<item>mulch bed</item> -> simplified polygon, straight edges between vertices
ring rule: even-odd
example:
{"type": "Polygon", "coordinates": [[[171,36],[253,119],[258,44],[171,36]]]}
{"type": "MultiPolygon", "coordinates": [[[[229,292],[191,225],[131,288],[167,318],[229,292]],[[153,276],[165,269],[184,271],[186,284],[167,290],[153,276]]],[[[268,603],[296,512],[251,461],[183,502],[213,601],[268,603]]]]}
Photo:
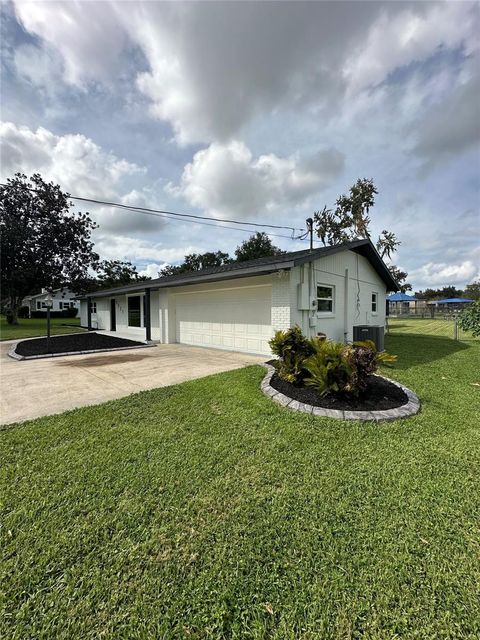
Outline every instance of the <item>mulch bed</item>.
{"type": "Polygon", "coordinates": [[[353,397],[347,394],[332,394],[322,397],[310,386],[301,387],[295,386],[283,380],[275,373],[272,377],[270,383],[271,387],[291,398],[300,402],[322,408],[350,411],[370,411],[391,409],[396,408],[408,403],[408,398],[403,390],[384,378],[370,375],[366,391],[358,397],[353,397]]]}
{"type": "Polygon", "coordinates": [[[47,352],[47,338],[42,338],[27,340],[18,343],[15,350],[18,355],[25,356],[33,356],[74,352],[102,349],[111,349],[123,347],[131,347],[144,345],[144,343],[106,335],[90,332],[86,333],[73,334],[58,336],[54,336],[50,338],[50,348],[47,352]]]}

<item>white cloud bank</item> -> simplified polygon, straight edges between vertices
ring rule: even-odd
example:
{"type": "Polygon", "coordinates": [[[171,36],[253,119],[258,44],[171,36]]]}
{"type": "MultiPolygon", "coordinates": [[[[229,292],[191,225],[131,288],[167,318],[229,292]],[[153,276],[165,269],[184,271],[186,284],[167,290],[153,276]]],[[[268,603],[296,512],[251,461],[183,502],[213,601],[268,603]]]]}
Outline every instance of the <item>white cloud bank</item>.
{"type": "Polygon", "coordinates": [[[186,165],[179,186],[168,185],[168,191],[184,198],[192,205],[200,208],[217,217],[234,217],[238,215],[246,217],[254,217],[260,213],[266,213],[304,203],[309,196],[331,185],[344,169],[344,155],[335,149],[321,150],[314,155],[303,158],[297,155],[284,158],[271,154],[264,155],[254,158],[250,150],[242,142],[234,141],[228,144],[215,143],[195,154],[192,162],[186,165]]]}
{"type": "Polygon", "coordinates": [[[26,2],[22,0],[14,3],[16,14],[26,30],[38,36],[62,54],[65,82],[84,88],[90,83],[110,84],[125,71],[128,51],[135,47],[140,50],[146,65],[135,72],[137,89],[151,101],[151,114],[171,124],[178,142],[224,142],[238,137],[243,127],[257,117],[287,109],[327,105],[334,114],[361,91],[382,83],[395,70],[429,58],[443,48],[454,50],[461,49],[468,57],[478,46],[479,12],[475,2],[410,3],[332,2],[302,3],[291,2],[277,3],[247,2],[243,3],[77,2],[26,2]]]}
{"type": "Polygon", "coordinates": [[[418,283],[416,288],[435,287],[441,287],[451,285],[463,286],[464,284],[480,278],[480,266],[471,260],[466,260],[458,264],[436,263],[430,262],[418,269],[410,271],[408,280],[418,283]]]}

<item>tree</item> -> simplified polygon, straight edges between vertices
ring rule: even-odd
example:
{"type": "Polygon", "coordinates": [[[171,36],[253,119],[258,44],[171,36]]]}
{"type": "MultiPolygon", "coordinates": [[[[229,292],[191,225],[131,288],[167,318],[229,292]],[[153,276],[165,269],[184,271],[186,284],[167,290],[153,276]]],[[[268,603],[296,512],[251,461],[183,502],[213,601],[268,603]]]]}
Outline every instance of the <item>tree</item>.
{"type": "Polygon", "coordinates": [[[411,291],[412,287],[410,283],[406,282],[407,276],[408,278],[408,273],[402,270],[395,265],[390,265],[388,268],[392,276],[396,281],[399,286],[402,293],[404,293],[407,291],[411,291]]]}
{"type": "Polygon", "coordinates": [[[34,174],[29,181],[25,175],[18,173],[0,187],[1,280],[3,290],[2,297],[8,298],[7,322],[16,325],[18,309],[24,297],[42,288],[58,288],[87,276],[89,269],[98,263],[98,255],[94,252],[90,234],[97,227],[87,213],[71,212],[72,203],[68,201],[69,194],[63,193],[58,185],[44,182],[39,174],[34,174]]]}
{"type": "Polygon", "coordinates": [[[455,286],[448,286],[440,289],[436,289],[428,288],[422,291],[415,292],[415,296],[420,299],[431,300],[437,300],[450,298],[455,297],[462,297],[463,293],[462,290],[458,290],[455,286]]]}
{"type": "Polygon", "coordinates": [[[473,337],[480,337],[480,300],[476,300],[476,301],[468,305],[461,313],[459,317],[458,323],[461,329],[468,331],[472,333],[473,337]]]}
{"type": "Polygon", "coordinates": [[[137,271],[136,267],[130,262],[124,262],[117,260],[105,260],[100,263],[98,270],[99,274],[97,279],[99,288],[112,288],[118,286],[126,285],[132,283],[150,280],[151,278],[147,276],[141,276],[137,271]]]}
{"type": "Polygon", "coordinates": [[[237,261],[241,262],[254,259],[284,254],[285,252],[274,245],[268,235],[264,232],[258,232],[245,241],[235,249],[235,254],[237,261]]]}
{"type": "Polygon", "coordinates": [[[161,276],[167,276],[180,274],[223,265],[233,262],[228,254],[221,251],[217,251],[215,252],[209,252],[202,254],[190,254],[185,256],[184,262],[180,265],[169,265],[163,268],[160,272],[161,276]]]}
{"type": "MultiPolygon", "coordinates": [[[[316,233],[324,245],[334,245],[350,241],[359,238],[370,238],[369,226],[371,221],[368,213],[375,202],[375,196],[378,192],[372,180],[364,178],[358,180],[350,189],[348,195],[342,195],[337,198],[335,209],[329,209],[325,206],[322,211],[314,212],[314,220],[316,233]]],[[[376,246],[382,258],[386,257],[390,259],[392,254],[400,244],[394,233],[387,230],[383,230],[377,241],[376,246]]]]}
{"type": "Polygon", "coordinates": [[[464,297],[469,298],[476,300],[480,299],[480,280],[478,280],[466,285],[464,292],[464,297]]]}

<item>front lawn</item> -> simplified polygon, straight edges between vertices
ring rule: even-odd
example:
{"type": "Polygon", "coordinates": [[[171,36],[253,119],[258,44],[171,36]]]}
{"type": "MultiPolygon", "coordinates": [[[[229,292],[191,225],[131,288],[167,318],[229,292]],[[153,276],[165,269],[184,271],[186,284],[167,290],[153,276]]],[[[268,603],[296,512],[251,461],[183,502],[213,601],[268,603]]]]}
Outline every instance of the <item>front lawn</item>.
{"type": "Polygon", "coordinates": [[[480,489],[479,370],[480,342],[463,343],[440,337],[397,332],[388,338],[387,350],[400,356],[398,366],[387,373],[417,392],[424,406],[416,417],[387,424],[342,422],[290,412],[275,405],[258,390],[265,370],[256,366],[139,394],[121,400],[15,426],[0,433],[2,524],[0,585],[4,592],[0,636],[11,640],[38,639],[248,638],[305,639],[479,638],[480,632],[479,499],[480,489]]]}
{"type": "MultiPolygon", "coordinates": [[[[18,319],[18,325],[9,325],[6,320],[5,316],[0,315],[0,340],[7,340],[27,338],[39,336],[45,336],[47,332],[47,323],[46,319],[18,319]]],[[[67,334],[82,331],[80,327],[80,318],[51,318],[51,335],[67,334]],[[66,325],[74,325],[72,326],[64,326],[66,325]]]]}

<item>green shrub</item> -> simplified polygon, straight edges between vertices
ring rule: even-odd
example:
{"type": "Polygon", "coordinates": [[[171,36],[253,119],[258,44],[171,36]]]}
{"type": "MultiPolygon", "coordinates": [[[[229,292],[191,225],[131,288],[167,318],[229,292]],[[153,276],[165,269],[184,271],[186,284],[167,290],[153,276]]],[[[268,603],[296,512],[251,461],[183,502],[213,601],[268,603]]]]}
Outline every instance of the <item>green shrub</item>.
{"type": "Polygon", "coordinates": [[[462,311],[458,321],[458,324],[462,330],[472,333],[473,337],[480,337],[480,300],[477,300],[462,311]]]}
{"type": "Polygon", "coordinates": [[[396,361],[397,357],[384,352],[378,352],[375,343],[369,339],[364,341],[357,341],[353,343],[350,350],[347,354],[352,368],[352,376],[346,391],[357,395],[366,389],[368,382],[368,377],[376,372],[380,364],[390,366],[396,361]]]}
{"type": "Polygon", "coordinates": [[[295,384],[300,384],[302,383],[306,373],[303,366],[305,359],[312,355],[315,350],[313,342],[307,339],[303,334],[300,327],[296,326],[285,331],[276,331],[275,335],[269,342],[272,353],[278,357],[278,361],[276,365],[277,372],[280,377],[288,382],[295,384]]]}
{"type": "Polygon", "coordinates": [[[28,306],[21,306],[18,311],[18,315],[17,313],[18,318],[24,319],[29,318],[29,316],[30,310],[28,306]]]}
{"type": "Polygon", "coordinates": [[[305,384],[314,387],[319,394],[323,396],[329,393],[344,391],[351,380],[353,371],[347,353],[350,348],[344,344],[332,341],[318,341],[315,353],[304,361],[304,367],[308,373],[305,379],[305,384]]]}
{"type": "Polygon", "coordinates": [[[372,341],[354,342],[351,346],[332,341],[316,342],[316,352],[303,362],[303,366],[308,373],[305,378],[305,384],[314,387],[320,395],[338,392],[357,395],[366,390],[369,376],[376,372],[380,363],[388,366],[396,361],[396,357],[384,352],[378,352],[375,345],[372,341]]]}

